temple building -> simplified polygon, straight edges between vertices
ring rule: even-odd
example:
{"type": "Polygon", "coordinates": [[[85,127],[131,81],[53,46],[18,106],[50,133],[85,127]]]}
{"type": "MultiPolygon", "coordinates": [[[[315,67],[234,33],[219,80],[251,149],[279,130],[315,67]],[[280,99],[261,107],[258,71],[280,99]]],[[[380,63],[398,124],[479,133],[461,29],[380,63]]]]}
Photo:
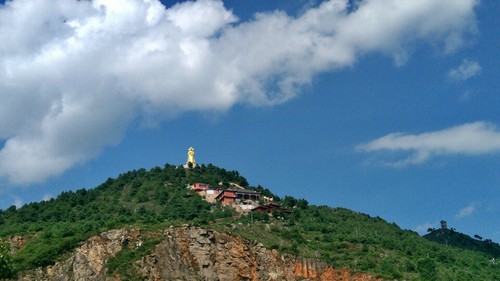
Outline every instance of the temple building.
{"type": "Polygon", "coordinates": [[[216,200],[222,203],[223,205],[239,203],[246,201],[246,200],[257,201],[260,199],[260,193],[257,192],[252,190],[238,189],[239,190],[231,189],[226,189],[221,192],[217,195],[216,200]]]}
{"type": "MultiPolygon", "coordinates": [[[[221,182],[218,184],[221,189],[213,189],[211,185],[207,183],[197,182],[192,184],[188,184],[187,188],[199,195],[207,202],[213,204],[219,203],[222,205],[230,206],[240,213],[248,213],[251,211],[270,214],[276,211],[282,211],[289,212],[280,205],[272,202],[272,198],[268,198],[264,196],[261,201],[261,194],[254,190],[247,189],[237,183],[231,182],[226,183],[232,188],[226,189],[222,189],[223,183],[221,182]],[[263,201],[267,202],[267,204],[261,205],[263,201]]],[[[195,159],[195,151],[193,147],[189,147],[187,155],[187,160],[184,166],[187,169],[193,168],[197,166],[195,159]]]]}

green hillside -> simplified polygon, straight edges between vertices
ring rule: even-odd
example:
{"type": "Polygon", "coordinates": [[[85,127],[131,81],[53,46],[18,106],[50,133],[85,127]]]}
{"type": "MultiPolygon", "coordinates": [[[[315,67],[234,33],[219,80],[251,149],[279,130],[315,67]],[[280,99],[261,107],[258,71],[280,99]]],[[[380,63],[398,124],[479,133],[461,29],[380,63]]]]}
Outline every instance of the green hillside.
{"type": "Polygon", "coordinates": [[[488,239],[484,239],[478,235],[475,235],[476,239],[469,236],[456,231],[453,229],[445,229],[441,229],[433,230],[429,233],[423,236],[425,238],[431,241],[446,245],[460,248],[468,250],[482,252],[495,258],[500,257],[500,245],[488,239]]]}
{"type": "MultiPolygon", "coordinates": [[[[125,227],[137,227],[151,233],[160,232],[164,227],[188,223],[231,233],[288,253],[322,260],[336,267],[344,267],[355,271],[371,273],[389,280],[500,280],[500,267],[491,261],[493,256],[486,253],[461,249],[436,243],[423,238],[414,232],[400,229],[396,224],[391,224],[378,217],[373,217],[342,208],[309,205],[307,201],[287,196],[279,198],[262,186],[252,187],[237,171],[230,171],[210,165],[201,165],[189,170],[171,165],[156,167],[148,171],[142,169],[125,173],[114,179],[110,179],[94,189],[63,192],[56,199],[28,204],[18,209],[13,206],[0,212],[0,239],[6,240],[21,235],[26,244],[10,256],[5,249],[6,243],[0,244],[0,279],[13,276],[18,272],[52,264],[92,235],[111,229],[125,227]],[[287,212],[275,212],[272,216],[257,213],[240,217],[233,209],[209,204],[192,191],[186,189],[186,185],[202,181],[218,188],[228,188],[230,183],[235,183],[246,188],[256,190],[287,208],[287,212]]],[[[127,253],[119,254],[111,263],[116,265],[109,272],[129,274],[133,267],[119,266],[138,259],[143,253],[127,253]]],[[[155,247],[152,239],[150,247],[155,247]]]]}

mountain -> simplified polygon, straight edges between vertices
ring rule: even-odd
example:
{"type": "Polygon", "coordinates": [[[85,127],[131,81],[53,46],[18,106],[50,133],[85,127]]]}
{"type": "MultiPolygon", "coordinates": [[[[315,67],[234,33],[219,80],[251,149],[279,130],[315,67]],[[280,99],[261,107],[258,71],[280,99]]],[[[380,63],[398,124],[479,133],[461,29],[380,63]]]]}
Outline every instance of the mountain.
{"type": "Polygon", "coordinates": [[[18,209],[14,206],[0,212],[0,256],[0,277],[20,280],[268,280],[500,280],[500,267],[490,254],[443,245],[428,240],[411,231],[401,229],[394,223],[343,208],[310,205],[306,200],[287,196],[280,198],[263,186],[250,186],[247,180],[236,171],[230,171],[211,165],[200,165],[190,169],[166,164],[147,171],[143,169],[127,172],[94,188],[63,192],[57,198],[46,201],[30,203],[18,209]],[[194,183],[209,184],[212,188],[229,190],[228,194],[260,194],[261,210],[274,210],[271,214],[254,212],[243,215],[230,206],[209,203],[187,186],[202,186],[194,183]]]}
{"type": "Polygon", "coordinates": [[[476,239],[469,236],[456,231],[454,229],[440,228],[442,229],[433,230],[429,233],[423,236],[426,239],[442,244],[450,246],[464,249],[474,251],[482,252],[495,258],[500,257],[500,245],[488,239],[483,240],[483,238],[478,235],[475,235],[476,239]]]}

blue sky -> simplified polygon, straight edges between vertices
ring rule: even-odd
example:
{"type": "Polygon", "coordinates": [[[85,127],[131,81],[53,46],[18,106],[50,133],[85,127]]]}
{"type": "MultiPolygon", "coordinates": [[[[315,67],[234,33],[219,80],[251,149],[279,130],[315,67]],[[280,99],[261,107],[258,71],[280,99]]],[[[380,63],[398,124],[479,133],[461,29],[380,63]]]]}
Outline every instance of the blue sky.
{"type": "Polygon", "coordinates": [[[306,199],[313,204],[343,207],[383,218],[402,227],[423,233],[443,219],[459,231],[500,241],[500,131],[499,54],[500,2],[467,0],[433,1],[334,1],[204,1],[190,2],[126,0],[119,1],[15,0],[2,3],[0,10],[0,197],[0,208],[52,198],[64,190],[95,187],[106,179],[132,169],[184,163],[188,146],[196,147],[196,161],[239,171],[251,184],[264,186],[281,196],[290,195],[306,199]]]}

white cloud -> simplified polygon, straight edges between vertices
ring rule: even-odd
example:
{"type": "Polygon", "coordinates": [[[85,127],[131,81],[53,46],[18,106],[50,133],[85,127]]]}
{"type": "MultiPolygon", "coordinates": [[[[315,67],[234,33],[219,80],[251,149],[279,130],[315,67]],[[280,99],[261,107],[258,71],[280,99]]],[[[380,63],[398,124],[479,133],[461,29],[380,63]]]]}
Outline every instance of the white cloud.
{"type": "Polygon", "coordinates": [[[393,133],[367,143],[356,146],[358,150],[368,152],[384,151],[395,152],[405,152],[411,154],[403,159],[386,163],[390,166],[399,167],[415,164],[421,164],[433,157],[443,155],[481,155],[500,152],[500,134],[495,125],[484,122],[474,122],[446,129],[439,131],[424,133],[417,135],[410,135],[402,133],[393,133]]]}
{"type": "Polygon", "coordinates": [[[470,217],[476,212],[478,207],[477,203],[473,202],[466,207],[462,209],[456,214],[455,218],[459,219],[462,218],[470,217]]]}
{"type": "Polygon", "coordinates": [[[314,75],[353,65],[362,54],[380,52],[391,56],[401,65],[408,57],[407,48],[417,41],[443,46],[446,52],[455,50],[475,28],[474,0],[360,1],[352,12],[345,0],[326,1],[296,17],[280,12],[259,13],[251,21],[241,22],[217,0],[203,0],[181,3],[166,9],[158,0],[101,0],[87,1],[65,0],[12,0],[0,8],[0,139],[6,141],[0,152],[0,175],[18,184],[29,184],[60,174],[69,168],[98,156],[104,147],[118,144],[134,118],[145,120],[174,115],[189,111],[224,111],[236,104],[271,105],[285,102],[298,94],[301,86],[310,83],[314,75]]]}
{"type": "Polygon", "coordinates": [[[481,72],[482,68],[481,67],[477,61],[471,61],[467,59],[464,59],[461,65],[456,68],[451,70],[448,72],[448,76],[452,79],[456,81],[464,81],[477,75],[481,72]]]}

